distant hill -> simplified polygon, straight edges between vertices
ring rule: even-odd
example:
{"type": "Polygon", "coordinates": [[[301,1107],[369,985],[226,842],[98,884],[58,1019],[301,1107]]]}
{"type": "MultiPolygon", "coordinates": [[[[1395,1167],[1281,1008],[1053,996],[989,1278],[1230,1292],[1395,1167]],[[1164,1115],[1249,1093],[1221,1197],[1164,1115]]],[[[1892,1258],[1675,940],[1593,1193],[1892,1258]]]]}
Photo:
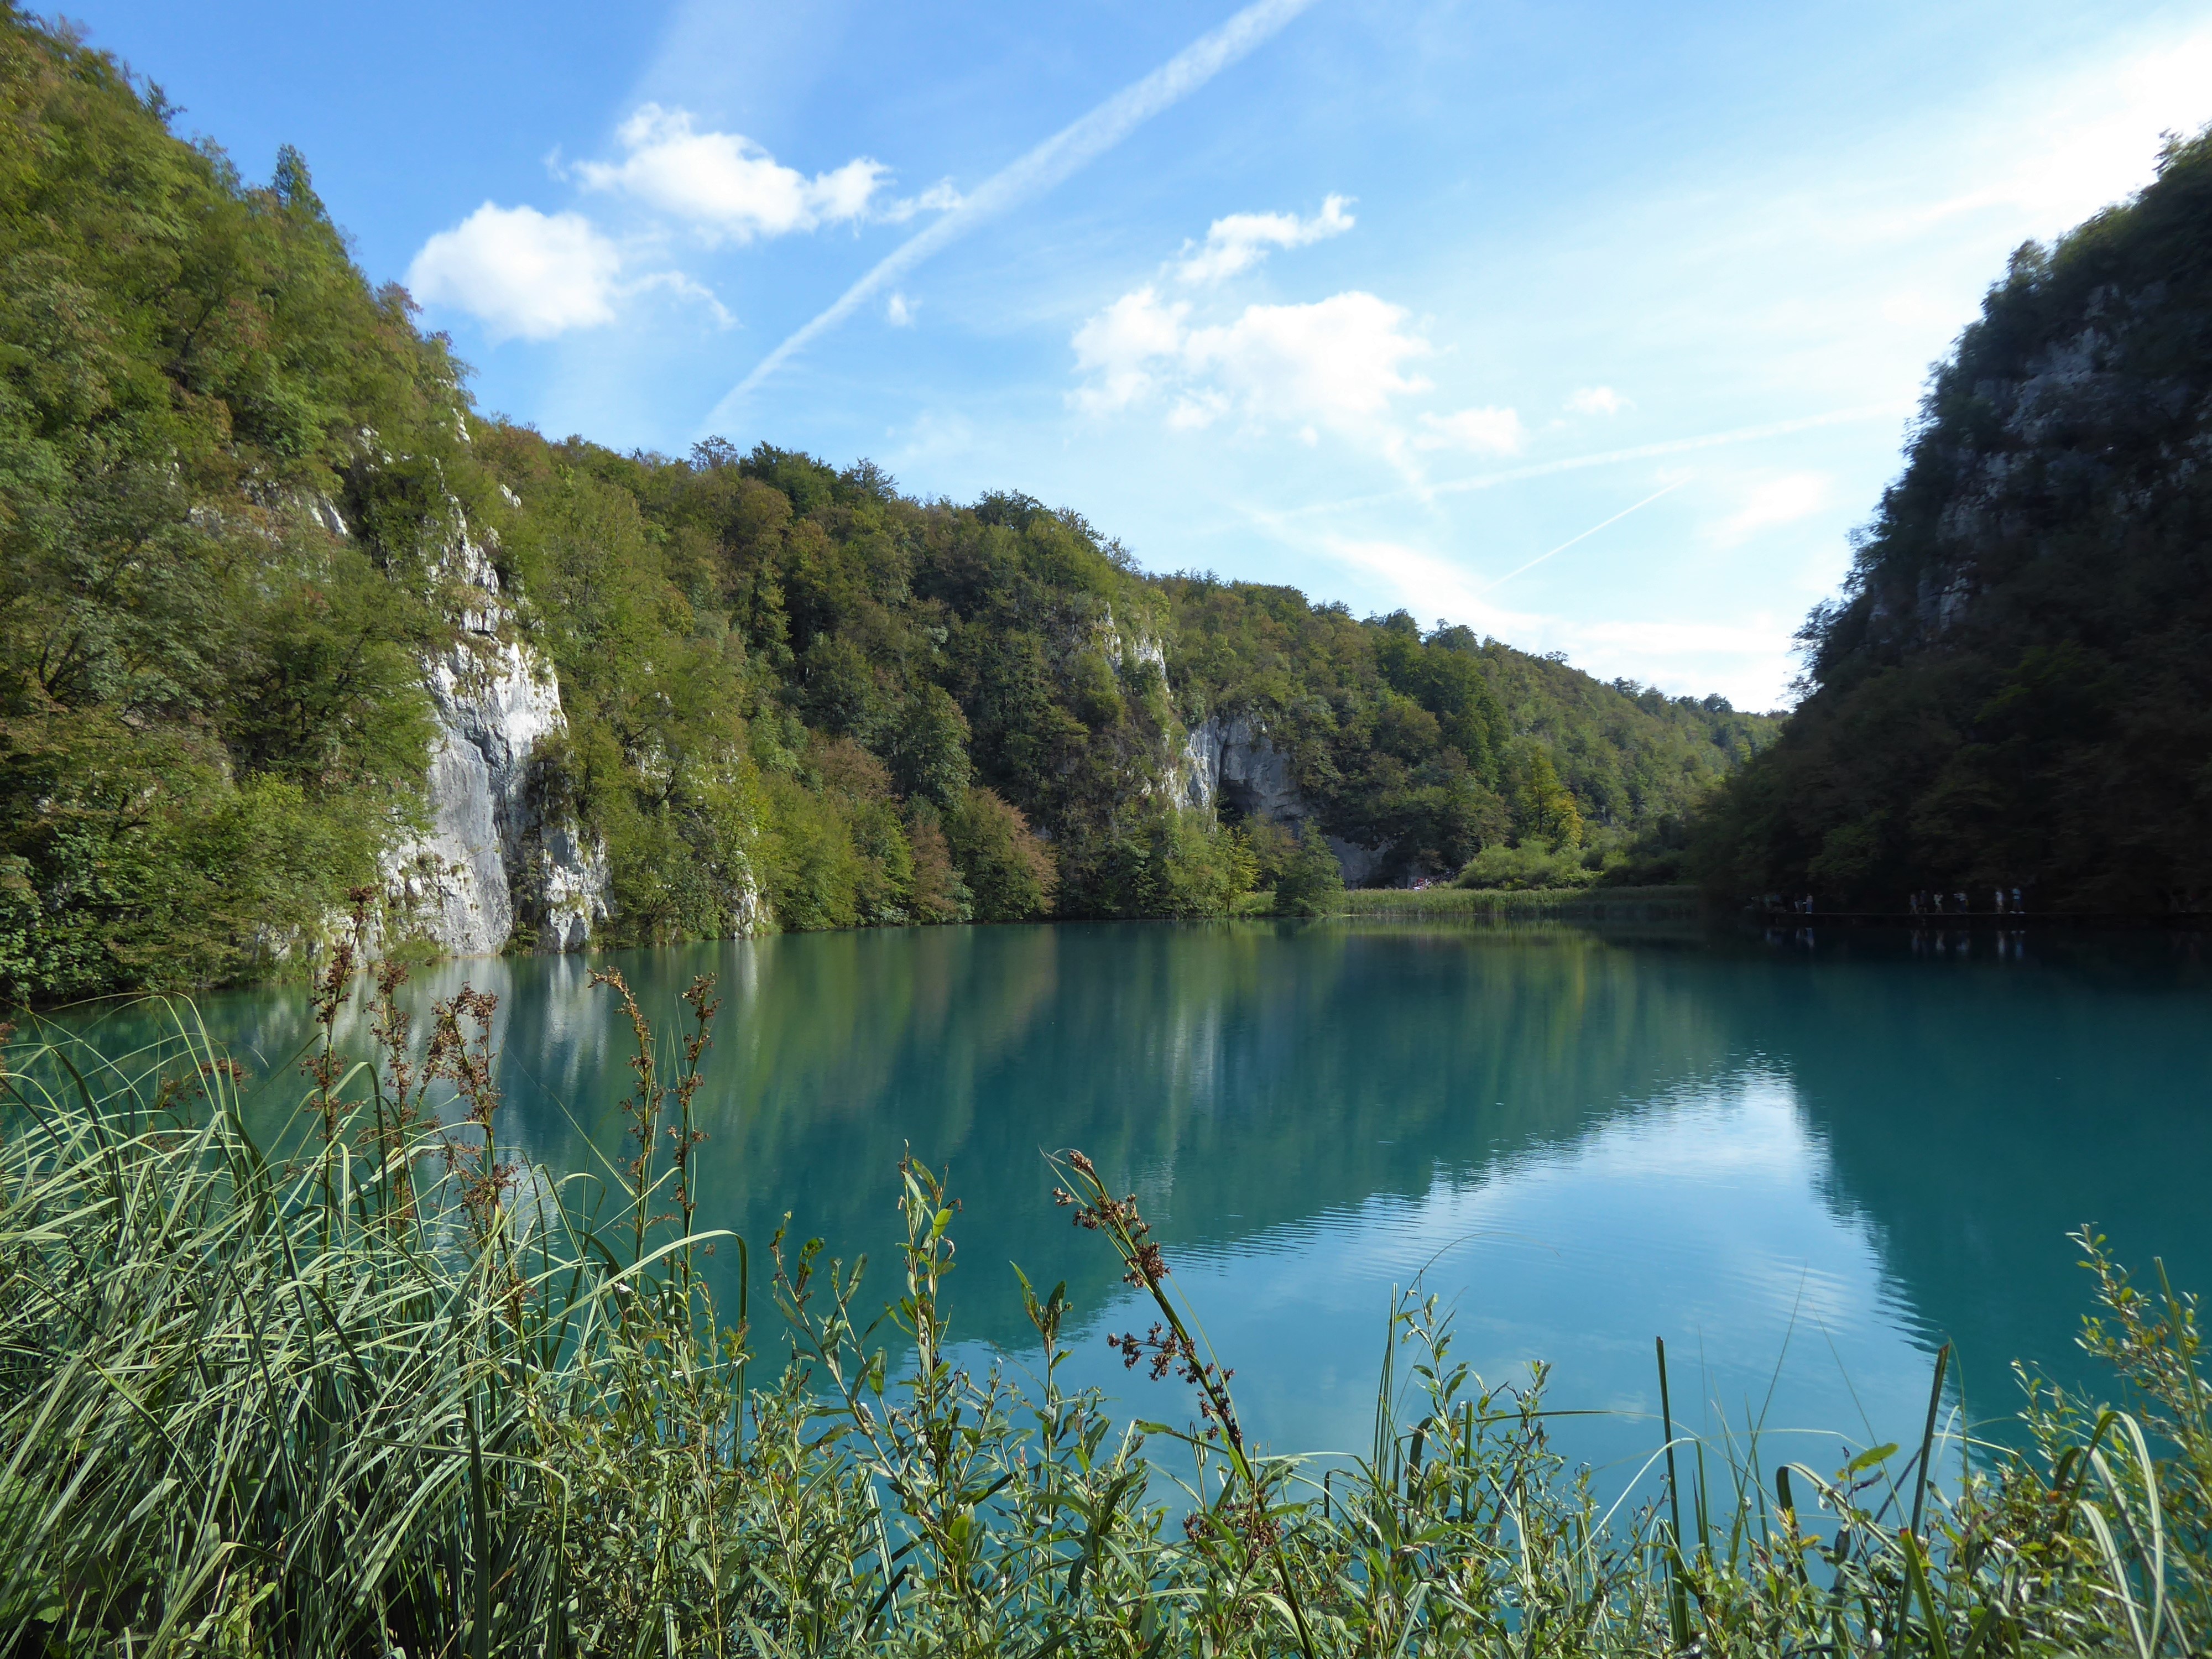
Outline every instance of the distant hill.
{"type": "Polygon", "coordinates": [[[1900,476],[1859,542],[1845,590],[1806,624],[1811,689],[1775,745],[1735,777],[1697,827],[1692,859],[1716,894],[1812,891],[1826,903],[1901,908],[1911,890],[1966,889],[1984,907],[1992,887],[2022,885],[2037,908],[2141,911],[2212,906],[2212,136],[2169,144],[2154,184],[2047,247],[2024,246],[1931,384],[1900,476]]]}
{"type": "Polygon", "coordinates": [[[1481,848],[1525,841],[1591,866],[1679,815],[1772,735],[1769,720],[1617,684],[1404,615],[1360,621],[1287,589],[1150,574],[1081,518],[1010,492],[963,505],[913,500],[876,468],[712,441],[683,459],[617,453],[480,416],[441,338],[422,335],[404,292],[368,286],[294,151],[264,186],[168,131],[167,111],[106,57],[0,5],[0,1000],[229,981],[306,960],[362,915],[386,945],[463,954],[907,921],[1223,914],[1261,895],[1309,907],[1334,882],[1449,875],[1481,848]]]}

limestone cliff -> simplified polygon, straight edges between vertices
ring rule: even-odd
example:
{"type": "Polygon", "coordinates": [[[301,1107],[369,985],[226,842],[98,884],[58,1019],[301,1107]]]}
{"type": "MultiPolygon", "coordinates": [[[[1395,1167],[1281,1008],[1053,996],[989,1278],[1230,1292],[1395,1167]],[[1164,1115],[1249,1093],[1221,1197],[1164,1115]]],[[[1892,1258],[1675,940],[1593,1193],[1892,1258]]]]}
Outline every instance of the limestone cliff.
{"type": "MultiPolygon", "coordinates": [[[[407,833],[388,848],[382,860],[388,892],[384,926],[458,956],[494,955],[520,941],[549,953],[580,950],[609,914],[607,863],[604,849],[557,805],[553,754],[568,729],[553,671],[521,635],[489,553],[456,507],[440,571],[462,594],[458,638],[422,665],[436,725],[424,784],[427,829],[407,833]]],[[[349,533],[337,507],[323,500],[312,505],[313,516],[333,534],[349,533]]]]}
{"type": "MultiPolygon", "coordinates": [[[[1291,755],[1273,744],[1263,725],[1250,714],[1211,714],[1188,732],[1178,769],[1179,805],[1212,812],[1225,805],[1244,817],[1295,830],[1308,824],[1314,811],[1297,783],[1291,755]]],[[[1389,859],[1389,845],[1368,846],[1333,836],[1325,837],[1348,884],[1359,885],[1371,879],[1389,859]]]]}
{"type": "Polygon", "coordinates": [[[1311,813],[1294,777],[1291,755],[1273,746],[1260,720],[1248,714],[1209,715],[1188,734],[1181,768],[1182,804],[1209,811],[1225,805],[1244,817],[1288,827],[1304,823],[1311,813]]]}

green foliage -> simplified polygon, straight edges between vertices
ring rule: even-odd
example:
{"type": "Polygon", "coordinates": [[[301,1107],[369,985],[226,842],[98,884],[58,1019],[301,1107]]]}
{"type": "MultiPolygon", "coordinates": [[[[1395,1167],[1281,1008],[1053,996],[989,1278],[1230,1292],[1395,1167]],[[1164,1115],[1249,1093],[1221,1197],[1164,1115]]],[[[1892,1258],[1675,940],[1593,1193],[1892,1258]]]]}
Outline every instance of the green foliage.
{"type": "Polygon", "coordinates": [[[696,1231],[694,1101],[716,1002],[702,978],[676,1042],[655,1036],[617,975],[600,975],[636,1045],[624,1118],[638,1155],[611,1170],[605,1206],[501,1144],[487,995],[463,990],[415,1043],[386,969],[357,1011],[349,956],[317,981],[318,1038],[290,1136],[264,1150],[241,1127],[237,1068],[195,1036],[100,1066],[56,1046],[18,1043],[0,1071],[0,1640],[9,1651],[333,1659],[357,1654],[1101,1654],[1139,1657],[1506,1654],[1585,1659],[1692,1651],[1723,1659],[1784,1653],[2193,1656],[2212,1623],[2212,1406],[2194,1299],[2136,1287],[2087,1231],[2077,1236],[2100,1295],[2084,1345],[2112,1363],[2130,1412],[2029,1387],[2021,1449],[1966,1443],[1945,1423],[1941,1359],[1920,1443],[1865,1449],[1829,1474],[1725,1437],[1680,1448],[1611,1507],[1550,1445],[1542,1364],[1516,1382],[1485,1382],[1460,1352],[1450,1313],[1417,1285],[1390,1307],[1370,1450],[1321,1467],[1247,1441],[1232,1377],[1134,1198],[1117,1198],[1079,1152],[1051,1160],[1067,1205],[1146,1300],[1150,1331],[1111,1339],[1188,1430],[1117,1419],[1102,1393],[1061,1383],[1073,1338],[1066,1289],[1015,1281],[1039,1347],[979,1372],[963,1364],[945,1296],[960,1206],[939,1174],[909,1155],[899,1165],[905,1233],[888,1299],[819,1245],[696,1231]],[[710,1248],[741,1253],[737,1307],[717,1306],[696,1258],[710,1248]],[[334,1036],[358,1012],[378,1047],[353,1057],[334,1036]],[[453,1091],[453,1122],[429,1120],[432,1087],[453,1091]]]}
{"type": "Polygon", "coordinates": [[[439,344],[416,335],[403,295],[369,293],[290,150],[269,187],[247,186],[219,153],[179,143],[154,99],[135,92],[113,64],[9,9],[0,21],[0,860],[7,872],[0,997],[57,997],[137,984],[200,984],[249,972],[288,939],[313,933],[351,885],[374,877],[377,849],[410,811],[429,731],[416,656],[442,629],[419,583],[385,579],[418,557],[420,524],[404,526],[410,482],[374,448],[404,442],[427,464],[455,450],[455,374],[439,344]],[[316,503],[337,501],[371,534],[336,537],[316,520],[316,503]]]}
{"type": "Polygon", "coordinates": [[[1340,867],[1322,832],[1308,823],[1294,833],[1261,825],[1253,835],[1260,884],[1273,890],[1273,912],[1279,915],[1316,916],[1334,914],[1341,908],[1345,892],[1340,867]]]}
{"type": "Polygon", "coordinates": [[[1185,574],[1161,580],[1174,608],[1169,670],[1193,720],[1202,711],[1255,716],[1273,745],[1289,755],[1294,776],[1327,832],[1362,846],[1390,848],[1379,880],[1455,871],[1482,848],[1528,835],[1577,844],[1595,835],[1609,846],[1685,810],[1770,738],[1773,720],[1734,712],[1723,699],[1673,698],[1623,680],[1607,686],[1552,658],[1537,658],[1441,622],[1425,636],[1408,613],[1356,622],[1342,605],[1312,605],[1297,591],[1185,574]]]}
{"type": "Polygon", "coordinates": [[[1843,595],[1814,611],[1803,631],[1809,690],[1777,744],[1737,777],[1698,824],[1692,862],[1708,887],[1726,896],[1810,890],[1835,905],[1902,909],[1908,891],[2022,886],[2036,908],[2151,910],[2212,904],[2212,483],[2190,456],[2203,445],[2212,363],[2212,137],[2170,146],[2156,180],[2132,201],[2100,214],[2048,249],[2024,246],[1931,385],[1901,473],[1860,538],[1843,595]]]}
{"type": "Polygon", "coordinates": [[[1577,801],[1560,780],[1549,755],[1540,747],[1529,744],[1513,756],[1509,764],[1516,827],[1524,841],[1534,840],[1562,853],[1580,846],[1585,829],[1577,801]]]}
{"type": "Polygon", "coordinates": [[[1556,850],[1538,841],[1526,841],[1516,846],[1501,844],[1483,849],[1460,872],[1454,884],[1463,889],[1505,890],[1559,890],[1589,885],[1597,879],[1598,872],[1587,866],[1582,858],[1566,847],[1556,850]]]}
{"type": "Polygon", "coordinates": [[[1051,854],[1032,831],[1022,812],[988,788],[969,789],[957,809],[943,817],[943,835],[968,893],[969,915],[978,921],[1011,921],[1034,919],[1051,912],[1057,875],[1051,854]]]}

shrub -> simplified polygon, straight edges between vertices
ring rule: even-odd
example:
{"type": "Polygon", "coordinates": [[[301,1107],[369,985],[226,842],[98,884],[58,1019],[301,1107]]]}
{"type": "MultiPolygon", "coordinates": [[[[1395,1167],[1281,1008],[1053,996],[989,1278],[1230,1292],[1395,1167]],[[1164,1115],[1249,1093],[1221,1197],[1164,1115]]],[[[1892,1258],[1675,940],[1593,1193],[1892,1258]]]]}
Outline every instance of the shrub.
{"type": "Polygon", "coordinates": [[[1580,887],[1594,883],[1598,872],[1587,868],[1579,856],[1570,851],[1555,851],[1538,842],[1524,842],[1517,846],[1498,844],[1483,848],[1461,872],[1454,884],[1465,889],[1520,890],[1580,887]]]}

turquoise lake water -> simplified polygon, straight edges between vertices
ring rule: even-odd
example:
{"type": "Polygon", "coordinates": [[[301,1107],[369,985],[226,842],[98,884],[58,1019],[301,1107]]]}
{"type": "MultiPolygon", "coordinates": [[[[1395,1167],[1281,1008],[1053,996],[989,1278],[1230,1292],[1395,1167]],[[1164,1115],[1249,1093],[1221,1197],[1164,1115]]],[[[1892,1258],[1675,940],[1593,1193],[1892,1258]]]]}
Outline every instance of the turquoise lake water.
{"type": "MultiPolygon", "coordinates": [[[[1850,1445],[1917,1439],[1937,1345],[1957,1344],[1954,1412],[1998,1431],[2016,1407],[2015,1358],[2071,1382],[2091,1378],[2072,1341],[2088,1294],[2067,1229],[2092,1221],[2139,1267],[2162,1255],[2177,1286],[2212,1289],[2212,969],[2199,941],[2160,934],[1931,941],[1866,933],[1760,940],[1529,928],[1261,922],[882,930],[564,958],[477,959],[419,970],[407,994],[422,1007],[467,983],[497,993],[505,1139],[558,1174],[619,1152],[628,1036],[589,967],[619,967],[657,1020],[697,973],[717,975],[725,1001],[701,1097],[702,1220],[749,1239],[756,1277],[781,1216],[842,1256],[870,1252],[878,1299],[890,1295],[901,1148],[948,1170],[960,1213],[955,1316],[973,1358],[1034,1357],[1010,1262],[1073,1294],[1072,1379],[1106,1384],[1132,1414],[1183,1420],[1191,1410],[1175,1386],[1124,1373],[1104,1334],[1147,1323],[1103,1245],[1053,1205],[1043,1151],[1077,1146],[1142,1204],[1235,1382],[1249,1429],[1279,1449],[1355,1451],[1366,1446],[1392,1290],[1419,1278],[1457,1308],[1460,1354],[1493,1382],[1551,1362],[1550,1404],[1603,1413],[1559,1420],[1558,1443],[1607,1470],[1630,1471],[1658,1440],[1653,1337],[1668,1340],[1677,1415],[1708,1429],[1761,1422],[1769,1453],[1832,1468],[1850,1445]]],[[[310,1031],[301,996],[276,991],[205,999],[205,1022],[252,1069],[264,1125],[297,1100],[295,1060],[310,1031]]],[[[98,1027],[109,1044],[145,1030],[143,1010],[98,1027]]]]}

